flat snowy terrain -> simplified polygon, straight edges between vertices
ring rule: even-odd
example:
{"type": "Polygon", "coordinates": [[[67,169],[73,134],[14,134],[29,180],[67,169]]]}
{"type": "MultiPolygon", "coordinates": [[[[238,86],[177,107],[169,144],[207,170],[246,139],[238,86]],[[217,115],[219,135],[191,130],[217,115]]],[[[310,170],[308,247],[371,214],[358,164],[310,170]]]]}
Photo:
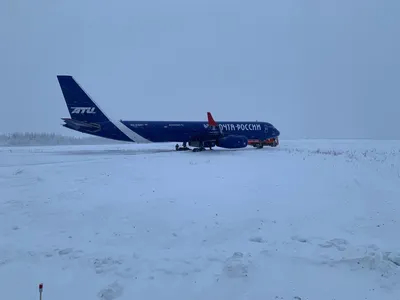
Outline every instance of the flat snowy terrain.
{"type": "Polygon", "coordinates": [[[174,151],[174,144],[80,146],[0,148],[0,283],[1,299],[39,299],[37,285],[44,282],[43,300],[137,299],[144,300],[234,300],[238,299],[261,300],[329,300],[400,299],[400,142],[376,141],[328,141],[282,141],[279,148],[232,150],[216,150],[199,153],[174,151]]]}

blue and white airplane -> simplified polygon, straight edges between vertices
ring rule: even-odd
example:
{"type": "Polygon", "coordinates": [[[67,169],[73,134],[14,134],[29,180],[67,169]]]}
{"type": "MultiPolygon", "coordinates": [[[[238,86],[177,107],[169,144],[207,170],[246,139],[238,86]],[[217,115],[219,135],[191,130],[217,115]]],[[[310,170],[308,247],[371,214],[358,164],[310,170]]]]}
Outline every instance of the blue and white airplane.
{"type": "Polygon", "coordinates": [[[208,148],[218,147],[232,149],[244,148],[249,145],[259,148],[266,146],[276,147],[279,143],[280,132],[271,124],[266,122],[238,122],[232,121],[216,122],[208,111],[208,121],[143,121],[111,120],[85,92],[71,75],[57,75],[58,81],[70,114],[71,118],[62,118],[64,127],[84,133],[106,138],[122,141],[141,143],[151,143],[174,142],[182,143],[182,147],[176,144],[176,151],[191,150],[188,146],[193,147],[193,152],[202,151],[208,148]]]}

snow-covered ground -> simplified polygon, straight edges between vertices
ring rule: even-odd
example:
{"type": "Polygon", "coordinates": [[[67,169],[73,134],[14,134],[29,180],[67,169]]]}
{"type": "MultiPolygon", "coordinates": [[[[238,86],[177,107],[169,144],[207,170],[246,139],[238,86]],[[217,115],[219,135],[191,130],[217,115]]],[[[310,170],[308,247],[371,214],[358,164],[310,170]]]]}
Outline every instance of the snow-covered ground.
{"type": "Polygon", "coordinates": [[[216,150],[199,153],[174,151],[174,144],[77,146],[0,148],[0,289],[2,299],[38,299],[38,283],[44,282],[43,300],[100,299],[183,300],[288,299],[317,300],[400,299],[400,142],[376,141],[282,141],[279,148],[232,150],[216,150]]]}

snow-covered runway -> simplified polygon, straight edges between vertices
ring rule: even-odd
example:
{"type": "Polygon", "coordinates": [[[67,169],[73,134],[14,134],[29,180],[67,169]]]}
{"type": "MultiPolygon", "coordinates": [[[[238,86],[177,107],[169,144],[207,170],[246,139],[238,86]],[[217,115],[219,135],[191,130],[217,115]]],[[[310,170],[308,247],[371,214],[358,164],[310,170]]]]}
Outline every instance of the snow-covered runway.
{"type": "Polygon", "coordinates": [[[400,299],[400,142],[372,141],[282,141],[279,148],[210,151],[201,153],[175,152],[173,144],[34,147],[0,148],[0,289],[4,299],[34,299],[38,297],[37,284],[44,282],[43,300],[98,299],[141,299],[146,300],[175,299],[219,299],[300,299],[304,300],[341,299],[400,299]]]}

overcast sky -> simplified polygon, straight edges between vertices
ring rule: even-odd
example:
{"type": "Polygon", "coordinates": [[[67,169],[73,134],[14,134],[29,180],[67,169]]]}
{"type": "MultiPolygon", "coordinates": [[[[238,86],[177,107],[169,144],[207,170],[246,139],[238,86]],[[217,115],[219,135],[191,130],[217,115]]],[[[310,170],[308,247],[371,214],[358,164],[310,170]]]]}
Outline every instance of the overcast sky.
{"type": "Polygon", "coordinates": [[[53,0],[4,0],[0,6],[0,83],[0,132],[27,131],[48,131],[68,134],[72,132],[60,126],[60,118],[69,116],[56,78],[56,74],[71,74],[76,79],[108,115],[117,119],[146,120],[206,120],[206,112],[211,110],[216,120],[260,120],[272,122],[281,132],[283,138],[400,138],[400,0],[291,0],[281,1],[259,0],[124,0],[114,1],[80,0],[59,1],[53,0]]]}

